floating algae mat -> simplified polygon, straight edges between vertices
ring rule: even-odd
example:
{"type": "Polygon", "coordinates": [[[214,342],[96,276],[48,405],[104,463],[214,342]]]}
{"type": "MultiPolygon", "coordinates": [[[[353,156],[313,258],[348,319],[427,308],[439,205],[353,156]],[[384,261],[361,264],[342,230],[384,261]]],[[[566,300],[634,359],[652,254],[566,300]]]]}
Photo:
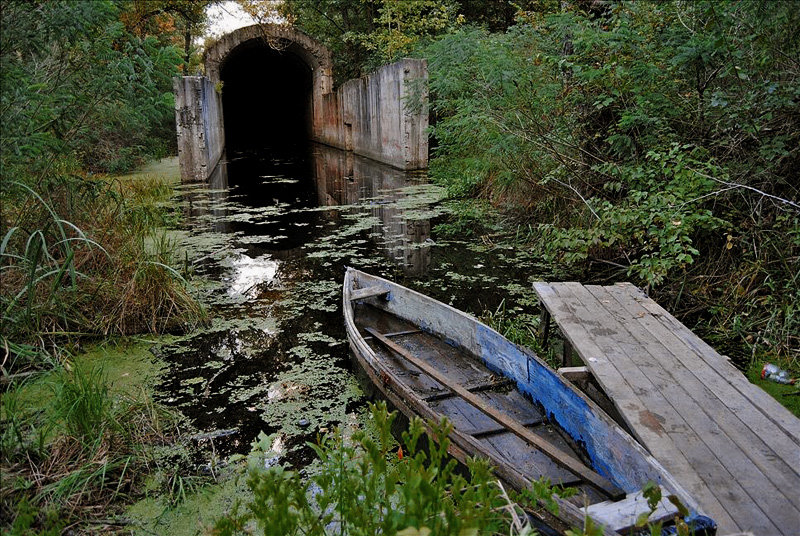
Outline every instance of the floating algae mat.
{"type": "Polygon", "coordinates": [[[350,362],[341,313],[341,283],[347,265],[391,278],[477,315],[502,305],[509,311],[531,313],[531,280],[546,276],[534,262],[497,247],[475,246],[474,241],[437,237],[434,233],[435,224],[447,218],[443,188],[429,184],[423,173],[407,173],[321,145],[308,150],[278,157],[266,149],[256,154],[234,155],[207,184],[178,185],[175,206],[180,223],[173,236],[189,269],[199,276],[201,297],[213,318],[206,328],[156,346],[151,350],[166,364],[157,391],[159,400],[181,412],[193,428],[189,437],[196,449],[198,468],[233,454],[247,454],[260,432],[275,434],[281,446],[280,461],[301,469],[313,461],[313,451],[305,444],[338,425],[358,426],[367,401],[350,362]]]}

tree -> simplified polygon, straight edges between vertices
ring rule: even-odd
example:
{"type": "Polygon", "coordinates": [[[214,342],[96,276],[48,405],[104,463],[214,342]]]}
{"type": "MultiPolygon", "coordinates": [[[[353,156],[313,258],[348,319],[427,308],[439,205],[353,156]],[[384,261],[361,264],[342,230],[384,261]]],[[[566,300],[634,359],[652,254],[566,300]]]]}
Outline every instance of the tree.
{"type": "Polygon", "coordinates": [[[158,153],[174,143],[172,81],[181,61],[178,49],[171,43],[174,33],[138,28],[134,31],[124,23],[130,3],[111,0],[83,0],[71,2],[32,2],[13,0],[4,3],[0,18],[0,118],[4,130],[0,146],[0,162],[5,172],[11,171],[24,176],[34,174],[45,175],[56,161],[61,165],[68,159],[90,168],[105,169],[130,169],[142,155],[158,153]]]}
{"type": "Polygon", "coordinates": [[[210,5],[218,3],[220,0],[134,0],[125,6],[122,17],[127,29],[140,38],[147,36],[162,36],[165,40],[163,44],[171,44],[183,47],[183,62],[181,68],[183,76],[188,75],[193,64],[192,58],[196,51],[192,41],[204,32],[208,23],[207,11],[210,5]]]}

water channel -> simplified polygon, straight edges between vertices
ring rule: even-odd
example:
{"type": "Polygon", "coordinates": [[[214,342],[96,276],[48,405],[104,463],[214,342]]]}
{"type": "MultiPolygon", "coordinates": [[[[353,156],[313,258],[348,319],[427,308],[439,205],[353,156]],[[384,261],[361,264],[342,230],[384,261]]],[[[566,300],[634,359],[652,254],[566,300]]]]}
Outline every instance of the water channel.
{"type": "Polygon", "coordinates": [[[511,314],[537,313],[530,282],[553,275],[547,268],[518,250],[505,249],[480,236],[455,237],[437,232],[437,225],[447,220],[442,188],[429,183],[424,173],[407,173],[324,145],[298,148],[247,150],[231,155],[209,184],[180,185],[175,207],[181,214],[177,238],[186,250],[186,262],[204,283],[200,290],[212,318],[210,327],[153,349],[169,366],[158,388],[160,401],[181,411],[196,430],[195,440],[201,459],[247,452],[260,431],[276,435],[275,446],[286,463],[298,468],[309,464],[314,452],[305,444],[332,427],[359,423],[367,401],[351,366],[341,313],[341,287],[345,266],[351,266],[395,280],[477,316],[502,306],[511,314]]]}

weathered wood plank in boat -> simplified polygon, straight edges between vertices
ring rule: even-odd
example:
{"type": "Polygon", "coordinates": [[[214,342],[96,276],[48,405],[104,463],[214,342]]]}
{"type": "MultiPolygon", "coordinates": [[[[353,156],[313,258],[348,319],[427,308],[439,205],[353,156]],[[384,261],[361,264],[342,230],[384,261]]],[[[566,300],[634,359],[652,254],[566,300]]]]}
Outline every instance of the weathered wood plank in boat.
{"type": "Polygon", "coordinates": [[[457,393],[459,397],[476,407],[510,430],[519,437],[535,446],[559,464],[580,476],[613,498],[618,498],[625,495],[623,491],[609,481],[586,466],[570,454],[561,450],[532,433],[515,420],[491,407],[474,394],[453,382],[438,370],[425,363],[389,339],[384,337],[372,328],[366,328],[366,331],[386,346],[402,356],[434,379],[457,393]]]}
{"type": "MultiPolygon", "coordinates": [[[[482,381],[470,383],[465,383],[464,387],[471,392],[475,393],[477,392],[512,386],[514,383],[507,379],[490,379],[487,381],[482,381]]],[[[456,396],[452,391],[446,389],[441,392],[422,397],[427,402],[431,402],[456,396]]]]}
{"type": "MultiPolygon", "coordinates": [[[[486,428],[469,430],[464,430],[467,434],[477,438],[485,437],[498,434],[507,433],[511,433],[504,427],[499,425],[495,425],[486,428]]],[[[529,428],[539,425],[543,423],[542,418],[541,419],[523,422],[522,425],[529,428]]]]}
{"type": "Polygon", "coordinates": [[[352,291],[350,296],[350,300],[353,301],[360,300],[375,296],[385,296],[389,293],[389,289],[379,285],[358,289],[352,291]]]}
{"type": "MultiPolygon", "coordinates": [[[[537,480],[544,475],[556,484],[571,485],[579,483],[583,481],[573,473],[557,464],[549,457],[543,453],[529,449],[525,441],[512,434],[504,427],[509,433],[502,437],[493,436],[485,437],[476,437],[484,447],[493,452],[496,457],[514,468],[530,480],[537,480]]],[[[471,435],[471,430],[479,428],[486,428],[498,424],[485,413],[460,398],[456,397],[433,405],[432,408],[449,418],[456,429],[462,430],[467,434],[471,435]]]]}
{"type": "Polygon", "coordinates": [[[581,285],[577,283],[536,283],[535,288],[544,306],[595,377],[614,401],[622,416],[640,440],[695,497],[706,512],[717,520],[720,534],[739,531],[752,531],[758,534],[795,534],[800,523],[800,421],[760,389],[752,384],[730,363],[663,309],[630,284],[620,284],[608,287],[581,285]]]}

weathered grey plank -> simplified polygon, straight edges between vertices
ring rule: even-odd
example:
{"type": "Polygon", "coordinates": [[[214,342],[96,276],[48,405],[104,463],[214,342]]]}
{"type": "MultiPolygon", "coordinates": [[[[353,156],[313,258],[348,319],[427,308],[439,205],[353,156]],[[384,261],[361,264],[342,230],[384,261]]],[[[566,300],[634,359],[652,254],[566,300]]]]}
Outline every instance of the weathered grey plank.
{"type": "MultiPolygon", "coordinates": [[[[573,485],[583,480],[579,477],[555,463],[550,457],[539,451],[530,448],[528,443],[514,435],[505,427],[501,427],[509,433],[509,437],[499,438],[495,434],[487,437],[476,437],[470,430],[486,430],[497,426],[497,422],[482,411],[460,398],[456,397],[430,405],[436,411],[449,418],[455,428],[478,439],[482,445],[505,463],[513,467],[529,480],[537,480],[543,477],[549,478],[554,484],[573,485]]],[[[539,414],[532,406],[528,414],[533,415],[539,414]]],[[[605,500],[605,495],[598,500],[605,500]]]]}
{"type": "MultiPolygon", "coordinates": [[[[510,433],[505,427],[497,425],[485,428],[470,430],[465,430],[465,433],[474,437],[478,438],[505,433],[510,433]]],[[[523,422],[522,425],[528,428],[544,423],[542,419],[537,419],[539,420],[523,422]]]]}
{"type": "MultiPolygon", "coordinates": [[[[577,350],[580,356],[593,372],[598,383],[612,398],[629,427],[653,454],[688,490],[695,499],[703,498],[703,506],[706,513],[714,518],[727,531],[739,530],[732,517],[717,499],[708,484],[702,478],[691,478],[697,471],[676,444],[671,435],[661,427],[661,415],[652,413],[647,407],[659,408],[661,412],[672,412],[674,423],[683,423],[685,429],[689,428],[664,397],[658,393],[649,380],[630,360],[627,355],[617,348],[601,349],[581,318],[574,313],[582,306],[568,291],[565,297],[556,292],[555,285],[539,283],[534,286],[544,306],[548,309],[564,335],[577,350]],[[618,373],[612,361],[628,372],[623,376],[618,373]]],[[[696,436],[690,435],[686,440],[695,443],[700,443],[696,436]]],[[[598,328],[597,320],[590,319],[598,328]]],[[[713,453],[705,452],[708,456],[713,458],[713,453]]]]}
{"type": "MultiPolygon", "coordinates": [[[[765,534],[779,534],[781,529],[794,516],[791,508],[766,508],[760,497],[780,492],[750,461],[737,445],[728,440],[717,421],[729,418],[725,413],[718,415],[710,414],[705,407],[696,403],[686,385],[686,377],[681,382],[669,375],[659,363],[659,357],[665,360],[664,354],[655,358],[647,353],[647,349],[636,343],[626,325],[633,324],[624,318],[625,326],[615,320],[620,308],[618,304],[607,309],[580,283],[565,283],[558,287],[559,293],[568,292],[582,304],[578,314],[586,313],[587,318],[599,319],[600,329],[592,330],[601,347],[606,344],[620,349],[630,357],[630,361],[646,374],[650,383],[674,409],[674,413],[663,412],[663,408],[649,404],[639,409],[661,413],[663,420],[659,425],[672,435],[671,425],[676,422],[688,424],[689,429],[683,429],[674,441],[696,468],[702,465],[707,471],[704,480],[713,489],[729,490],[720,501],[740,528],[754,528],[765,534]],[[689,436],[693,441],[684,441],[689,436]],[[680,421],[672,420],[679,417],[680,421]]],[[[618,368],[616,373],[622,375],[628,372],[627,368],[618,368]]],[[[651,436],[647,440],[648,445],[657,439],[651,436]]],[[[688,473],[684,478],[692,478],[694,474],[688,473]]]]}
{"type": "MultiPolygon", "coordinates": [[[[478,392],[511,386],[514,384],[509,380],[504,378],[499,380],[491,379],[487,381],[482,380],[471,384],[464,384],[464,387],[471,392],[475,393],[478,392]]],[[[422,398],[425,402],[430,402],[456,396],[451,390],[446,390],[439,393],[435,393],[422,398]]]]}
{"type": "Polygon", "coordinates": [[[800,496],[796,492],[800,485],[796,477],[800,464],[799,434],[800,422],[769,396],[748,381],[737,369],[668,313],[630,284],[603,287],[556,283],[534,285],[543,304],[592,371],[600,384],[614,399],[625,420],[665,466],[701,500],[707,513],[717,518],[721,533],[736,530],[751,530],[765,534],[792,534],[800,524],[800,496]],[[642,438],[653,431],[636,425],[636,410],[656,408],[663,422],[650,422],[656,430],[661,427],[683,457],[664,457],[652,440],[664,442],[657,433],[649,442],[642,438]],[[685,475],[673,464],[676,460],[684,470],[686,461],[694,468],[697,480],[716,495],[710,498],[684,481],[685,475]],[[720,506],[738,520],[733,526],[712,511],[720,506]],[[662,400],[672,408],[651,404],[657,398],[650,390],[660,390],[662,400]],[[688,442],[680,442],[681,435],[696,437],[688,442]],[[603,377],[599,370],[617,378],[603,377]],[[753,505],[749,508],[743,508],[748,501],[753,505]],[[642,406],[635,407],[637,397],[642,406]],[[771,406],[780,407],[772,413],[771,406]]]}
{"type": "MultiPolygon", "coordinates": [[[[724,464],[734,469],[740,482],[745,483],[743,478],[752,477],[756,469],[772,482],[778,495],[782,495],[794,508],[787,509],[794,515],[794,520],[800,521],[800,495],[795,491],[800,485],[796,464],[786,463],[791,460],[800,461],[800,449],[782,434],[776,432],[774,424],[760,417],[760,412],[739,391],[732,388],[721,375],[731,371],[719,372],[700,360],[692,351],[676,344],[668,337],[669,330],[647,314],[643,315],[640,304],[629,295],[616,290],[589,286],[588,290],[597,296],[605,295],[611,300],[608,311],[617,318],[626,314],[634,319],[626,325],[634,340],[645,349],[668,377],[668,382],[680,384],[695,403],[718,426],[724,435],[713,433],[709,438],[717,448],[724,464]],[[742,456],[730,455],[730,450],[725,443],[726,438],[738,446],[742,456]]],[[[753,487],[745,486],[756,501],[762,501],[767,491],[757,485],[759,478],[756,474],[753,487]]],[[[771,501],[775,510],[787,511],[776,501],[771,501]]],[[[741,375],[738,370],[732,373],[741,375]]]]}
{"type": "MultiPolygon", "coordinates": [[[[384,336],[391,338],[396,337],[413,334],[419,333],[422,331],[418,329],[411,329],[413,330],[408,330],[400,331],[396,332],[384,333],[384,336]]],[[[370,337],[368,336],[364,339],[369,339],[370,337]]]]}
{"type": "MultiPolygon", "coordinates": [[[[648,374],[665,396],[669,399],[700,438],[715,455],[726,471],[719,475],[722,480],[733,474],[748,499],[770,520],[770,525],[750,528],[768,531],[772,524],[778,528],[794,526],[800,518],[800,511],[797,507],[800,497],[793,491],[800,482],[788,477],[792,472],[752,431],[698,380],[690,367],[695,364],[697,358],[684,364],[633,319],[637,314],[613,298],[603,287],[573,286],[569,287],[575,294],[592,295],[606,314],[624,324],[629,340],[619,343],[635,352],[634,362],[649,364],[648,374]]],[[[721,499],[723,506],[727,503],[731,509],[741,510],[746,497],[721,499]]],[[[757,518],[752,515],[752,510],[742,512],[742,523],[754,523],[757,518]]],[[[738,488],[729,488],[729,494],[736,493],[738,488]]]]}
{"type": "MultiPolygon", "coordinates": [[[[754,385],[731,363],[655,302],[647,297],[631,283],[614,285],[608,289],[610,294],[634,301],[642,308],[636,315],[640,322],[657,330],[654,335],[666,345],[675,345],[684,346],[695,355],[699,357],[708,368],[714,371],[742,396],[750,402],[750,407],[760,410],[761,416],[747,421],[754,426],[769,420],[782,429],[795,446],[787,445],[789,449],[797,449],[800,445],[800,421],[766,392],[754,385]],[[656,320],[661,329],[657,327],[650,320],[656,320]],[[650,314],[640,316],[644,311],[650,314]]],[[[718,396],[725,402],[739,400],[729,391],[719,391],[718,396]]],[[[715,383],[721,389],[728,387],[715,383]]],[[[800,467],[795,464],[795,470],[800,471],[800,467]]],[[[731,408],[736,411],[741,408],[731,408]]]]}
{"type": "Polygon", "coordinates": [[[590,379],[591,374],[586,366],[579,366],[575,367],[562,367],[556,370],[560,375],[569,381],[574,382],[586,381],[590,379]]]}
{"type": "Polygon", "coordinates": [[[364,299],[375,296],[384,296],[389,293],[389,289],[385,287],[377,285],[365,288],[358,289],[351,291],[350,296],[350,300],[353,301],[364,299]]]}
{"type": "MultiPolygon", "coordinates": [[[[650,511],[648,503],[642,492],[630,494],[623,500],[616,502],[605,501],[591,505],[585,511],[595,519],[599,520],[614,530],[621,531],[634,527],[639,516],[650,511]]],[[[678,515],[678,508],[666,499],[670,492],[662,488],[662,500],[658,503],[654,512],[648,516],[648,521],[653,523],[672,519],[678,515]]]]}

